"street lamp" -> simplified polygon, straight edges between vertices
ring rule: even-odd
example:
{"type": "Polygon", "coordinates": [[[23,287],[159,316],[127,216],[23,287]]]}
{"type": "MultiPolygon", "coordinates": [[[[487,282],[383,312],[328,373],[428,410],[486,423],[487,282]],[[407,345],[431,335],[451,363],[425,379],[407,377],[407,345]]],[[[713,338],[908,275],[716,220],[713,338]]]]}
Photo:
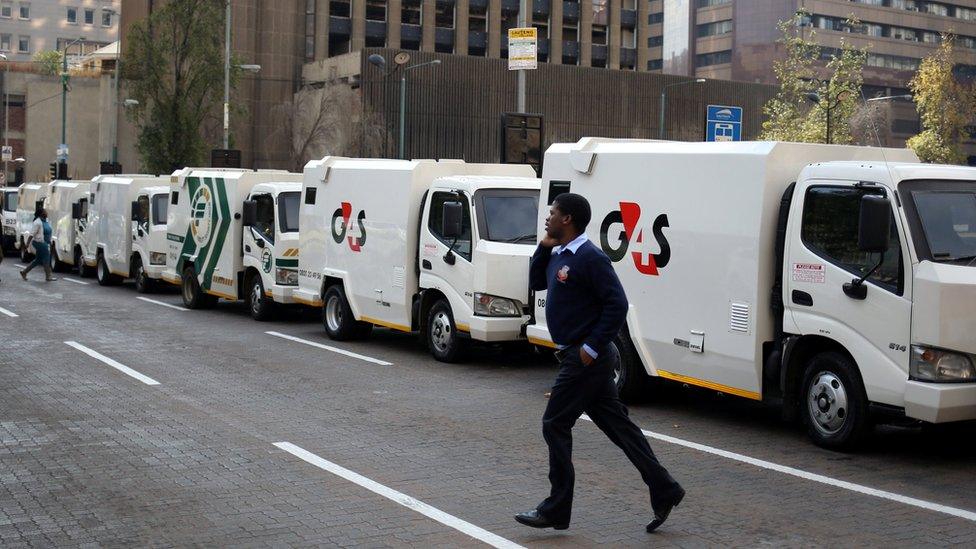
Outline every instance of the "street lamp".
{"type": "Polygon", "coordinates": [[[427,62],[421,63],[415,65],[404,67],[400,83],[400,111],[399,146],[398,157],[404,160],[405,119],[406,120],[406,81],[408,71],[430,65],[438,65],[442,62],[439,59],[427,62]]]}
{"type": "Polygon", "coordinates": [[[696,78],[698,79],[669,84],[662,87],[660,98],[659,117],[659,139],[663,140],[665,136],[664,126],[665,127],[666,99],[667,89],[673,87],[690,84],[698,84],[707,82],[705,78],[696,78]]]}
{"type": "Polygon", "coordinates": [[[850,93],[849,90],[842,90],[837,93],[832,104],[828,89],[826,98],[824,98],[817,92],[808,92],[805,98],[816,104],[824,106],[826,119],[826,127],[825,131],[826,135],[826,144],[831,144],[831,109],[838,106],[846,97],[850,93]]]}
{"type": "MultiPolygon", "coordinates": [[[[66,133],[67,96],[69,76],[68,73],[67,54],[70,47],[75,44],[87,39],[84,37],[79,37],[65,46],[62,56],[63,62],[61,78],[62,82],[62,112],[61,145],[66,149],[67,144],[66,133]]],[[[67,157],[65,153],[63,159],[66,163],[67,157]]]]}
{"type": "Polygon", "coordinates": [[[388,113],[389,109],[388,92],[388,78],[393,71],[387,72],[386,67],[387,63],[385,57],[379,54],[372,54],[366,59],[369,63],[377,67],[383,74],[383,109],[384,131],[384,141],[383,158],[389,154],[388,141],[390,132],[389,129],[389,117],[388,113]]]}
{"type": "Polygon", "coordinates": [[[912,100],[913,96],[910,94],[902,94],[904,95],[899,95],[885,96],[875,97],[867,99],[866,102],[875,102],[887,100],[912,100]]]}
{"type": "MultiPolygon", "coordinates": [[[[228,1],[227,6],[226,48],[225,53],[225,83],[223,113],[223,150],[229,149],[229,105],[230,83],[230,71],[231,67],[230,58],[230,4],[228,1]]],[[[262,65],[254,64],[241,64],[236,67],[246,72],[255,73],[260,72],[262,65]]]]}
{"type": "MultiPolygon", "coordinates": [[[[4,148],[8,147],[9,127],[9,74],[10,62],[7,55],[0,53],[0,57],[4,60],[5,66],[4,89],[4,148]]],[[[4,159],[4,171],[5,185],[8,171],[7,159],[4,159]]]]}

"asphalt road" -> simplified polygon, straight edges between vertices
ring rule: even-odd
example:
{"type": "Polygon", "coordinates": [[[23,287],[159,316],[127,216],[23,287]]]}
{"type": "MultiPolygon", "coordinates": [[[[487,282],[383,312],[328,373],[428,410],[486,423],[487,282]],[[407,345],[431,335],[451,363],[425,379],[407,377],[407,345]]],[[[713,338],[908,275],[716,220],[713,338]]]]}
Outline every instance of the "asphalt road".
{"type": "Polygon", "coordinates": [[[414,337],[378,329],[366,342],[330,342],[314,314],[285,309],[269,324],[252,321],[242,304],[222,302],[212,311],[186,311],[174,291],[141,297],[129,286],[104,288],[71,274],[49,284],[38,271],[25,283],[16,275],[16,259],[7,257],[0,270],[0,546],[144,545],[163,546],[510,546],[859,546],[916,547],[976,544],[976,429],[972,424],[933,429],[882,427],[858,454],[839,454],[814,447],[798,427],[780,422],[776,411],[752,402],[668,383],[647,403],[631,407],[631,416],[646,430],[660,459],[689,492],[661,532],[649,536],[643,529],[650,516],[647,490],[626,458],[590,422],[580,421],[575,430],[576,501],[571,529],[562,532],[530,530],[513,522],[514,513],[534,507],[549,489],[540,418],[555,371],[552,361],[520,347],[480,347],[464,365],[436,363],[414,337]]]}

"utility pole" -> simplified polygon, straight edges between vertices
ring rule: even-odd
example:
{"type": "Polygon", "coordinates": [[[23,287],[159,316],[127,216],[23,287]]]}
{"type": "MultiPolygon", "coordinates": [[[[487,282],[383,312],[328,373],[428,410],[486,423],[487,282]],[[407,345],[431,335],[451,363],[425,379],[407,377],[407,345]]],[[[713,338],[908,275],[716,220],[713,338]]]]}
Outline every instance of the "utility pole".
{"type": "MultiPolygon", "coordinates": [[[[521,113],[526,112],[526,69],[519,69],[517,72],[517,111],[521,113]]],[[[520,7],[518,19],[518,24],[519,28],[526,28],[530,6],[529,0],[520,0],[520,7]]]]}
{"type": "Polygon", "coordinates": [[[226,0],[225,7],[225,47],[224,80],[223,126],[223,150],[229,149],[229,105],[230,83],[231,55],[231,0],[226,0]]]}

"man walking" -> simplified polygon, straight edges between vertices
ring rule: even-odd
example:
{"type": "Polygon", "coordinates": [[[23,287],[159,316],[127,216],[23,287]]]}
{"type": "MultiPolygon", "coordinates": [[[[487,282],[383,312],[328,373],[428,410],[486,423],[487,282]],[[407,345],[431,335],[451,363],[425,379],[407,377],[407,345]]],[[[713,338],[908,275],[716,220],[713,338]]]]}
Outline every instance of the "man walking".
{"type": "Polygon", "coordinates": [[[629,419],[627,409],[619,399],[612,375],[620,359],[614,340],[625,321],[628,304],[625,294],[608,257],[585,237],[585,230],[591,218],[590,206],[585,197],[567,192],[558,196],[552,205],[546,223],[546,234],[531,260],[530,285],[533,290],[548,290],[546,300],[546,319],[551,336],[559,349],[556,354],[560,367],[543,419],[543,434],[549,449],[549,478],[552,486],[550,495],[534,510],[516,515],[515,519],[525,525],[538,528],[567,529],[570,522],[575,475],[572,463],[572,428],[582,414],[586,413],[611,441],[621,448],[641,474],[649,489],[654,518],[645,528],[651,533],[664,523],[673,508],[681,502],[685,492],[657,460],[641,430],[629,419]]]}

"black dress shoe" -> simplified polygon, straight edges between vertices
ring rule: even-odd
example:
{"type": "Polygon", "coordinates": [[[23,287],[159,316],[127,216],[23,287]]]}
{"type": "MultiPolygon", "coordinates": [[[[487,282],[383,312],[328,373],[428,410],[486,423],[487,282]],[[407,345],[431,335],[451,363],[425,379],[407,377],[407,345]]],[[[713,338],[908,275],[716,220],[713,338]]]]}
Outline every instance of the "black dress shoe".
{"type": "Polygon", "coordinates": [[[661,506],[659,510],[655,510],[655,517],[646,527],[646,532],[651,533],[658,529],[667,519],[673,509],[679,505],[685,495],[685,490],[679,487],[679,490],[668,503],[661,506]]]}
{"type": "Polygon", "coordinates": [[[563,530],[568,529],[569,525],[568,523],[556,523],[551,521],[543,516],[536,510],[526,512],[515,515],[515,520],[521,524],[535,528],[552,528],[556,530],[563,530]]]}

